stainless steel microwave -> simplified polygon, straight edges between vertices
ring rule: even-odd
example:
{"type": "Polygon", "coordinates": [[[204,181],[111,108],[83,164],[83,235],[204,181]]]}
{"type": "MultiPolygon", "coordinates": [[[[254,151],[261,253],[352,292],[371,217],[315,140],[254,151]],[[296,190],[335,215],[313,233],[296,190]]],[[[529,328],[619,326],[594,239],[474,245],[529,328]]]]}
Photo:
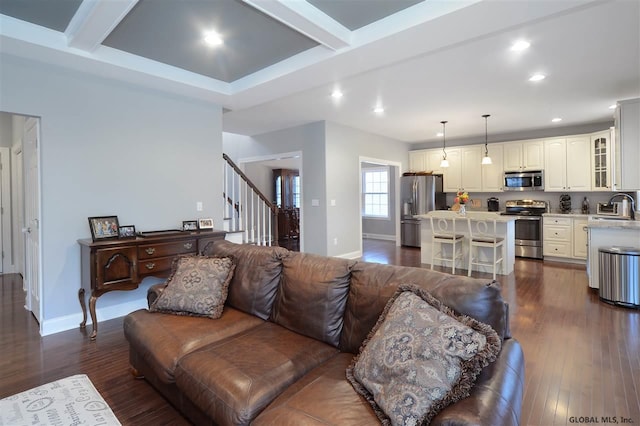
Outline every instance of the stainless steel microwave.
{"type": "Polygon", "coordinates": [[[504,184],[503,191],[529,191],[544,190],[544,173],[540,170],[535,171],[521,172],[504,172],[504,184]]]}

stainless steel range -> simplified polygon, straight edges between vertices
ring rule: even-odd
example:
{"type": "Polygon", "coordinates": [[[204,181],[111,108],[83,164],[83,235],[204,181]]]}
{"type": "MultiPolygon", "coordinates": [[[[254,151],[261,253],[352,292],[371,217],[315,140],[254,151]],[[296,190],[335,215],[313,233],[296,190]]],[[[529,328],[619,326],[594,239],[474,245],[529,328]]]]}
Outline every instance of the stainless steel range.
{"type": "Polygon", "coordinates": [[[543,258],[542,242],[542,214],[549,211],[548,203],[546,201],[534,200],[510,200],[506,202],[506,211],[500,214],[507,215],[516,216],[515,227],[515,255],[519,257],[541,259],[543,258]]]}

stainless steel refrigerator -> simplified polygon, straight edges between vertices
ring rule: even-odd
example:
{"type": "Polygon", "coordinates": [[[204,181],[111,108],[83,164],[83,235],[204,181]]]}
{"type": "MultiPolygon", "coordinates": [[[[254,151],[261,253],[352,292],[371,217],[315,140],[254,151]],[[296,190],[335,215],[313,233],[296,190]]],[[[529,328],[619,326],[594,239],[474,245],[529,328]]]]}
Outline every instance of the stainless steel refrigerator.
{"type": "Polygon", "coordinates": [[[401,223],[401,242],[402,246],[420,247],[421,243],[420,229],[421,225],[421,220],[415,218],[415,215],[425,214],[430,211],[435,210],[441,210],[446,208],[446,196],[443,190],[443,175],[424,175],[406,174],[401,177],[401,208],[402,212],[401,223]]]}

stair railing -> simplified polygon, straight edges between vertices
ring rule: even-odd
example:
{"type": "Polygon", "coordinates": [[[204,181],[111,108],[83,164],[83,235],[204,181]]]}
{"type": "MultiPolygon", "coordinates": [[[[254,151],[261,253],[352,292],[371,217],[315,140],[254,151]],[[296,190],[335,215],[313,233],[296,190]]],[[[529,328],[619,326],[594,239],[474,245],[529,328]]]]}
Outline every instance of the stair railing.
{"type": "Polygon", "coordinates": [[[268,200],[264,195],[227,155],[223,153],[224,183],[223,198],[225,219],[229,221],[229,231],[243,231],[243,243],[272,246],[278,239],[278,207],[268,200]]]}

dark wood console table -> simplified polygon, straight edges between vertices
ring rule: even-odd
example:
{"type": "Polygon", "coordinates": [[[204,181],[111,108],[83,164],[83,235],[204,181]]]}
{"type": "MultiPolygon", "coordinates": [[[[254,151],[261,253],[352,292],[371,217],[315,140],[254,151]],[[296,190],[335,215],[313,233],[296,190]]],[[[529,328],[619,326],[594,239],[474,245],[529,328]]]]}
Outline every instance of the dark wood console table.
{"type": "Polygon", "coordinates": [[[90,290],[89,310],[94,328],[89,338],[95,339],[97,335],[96,302],[101,295],[114,290],[135,290],[144,278],[151,276],[163,278],[169,275],[174,258],[180,255],[203,253],[208,245],[225,238],[226,231],[214,231],[152,233],[148,236],[129,239],[119,239],[99,241],[94,242],[90,239],[77,240],[81,247],[81,286],[78,295],[83,314],[83,320],[80,324],[81,329],[86,327],[87,315],[85,291],[90,290]]]}

